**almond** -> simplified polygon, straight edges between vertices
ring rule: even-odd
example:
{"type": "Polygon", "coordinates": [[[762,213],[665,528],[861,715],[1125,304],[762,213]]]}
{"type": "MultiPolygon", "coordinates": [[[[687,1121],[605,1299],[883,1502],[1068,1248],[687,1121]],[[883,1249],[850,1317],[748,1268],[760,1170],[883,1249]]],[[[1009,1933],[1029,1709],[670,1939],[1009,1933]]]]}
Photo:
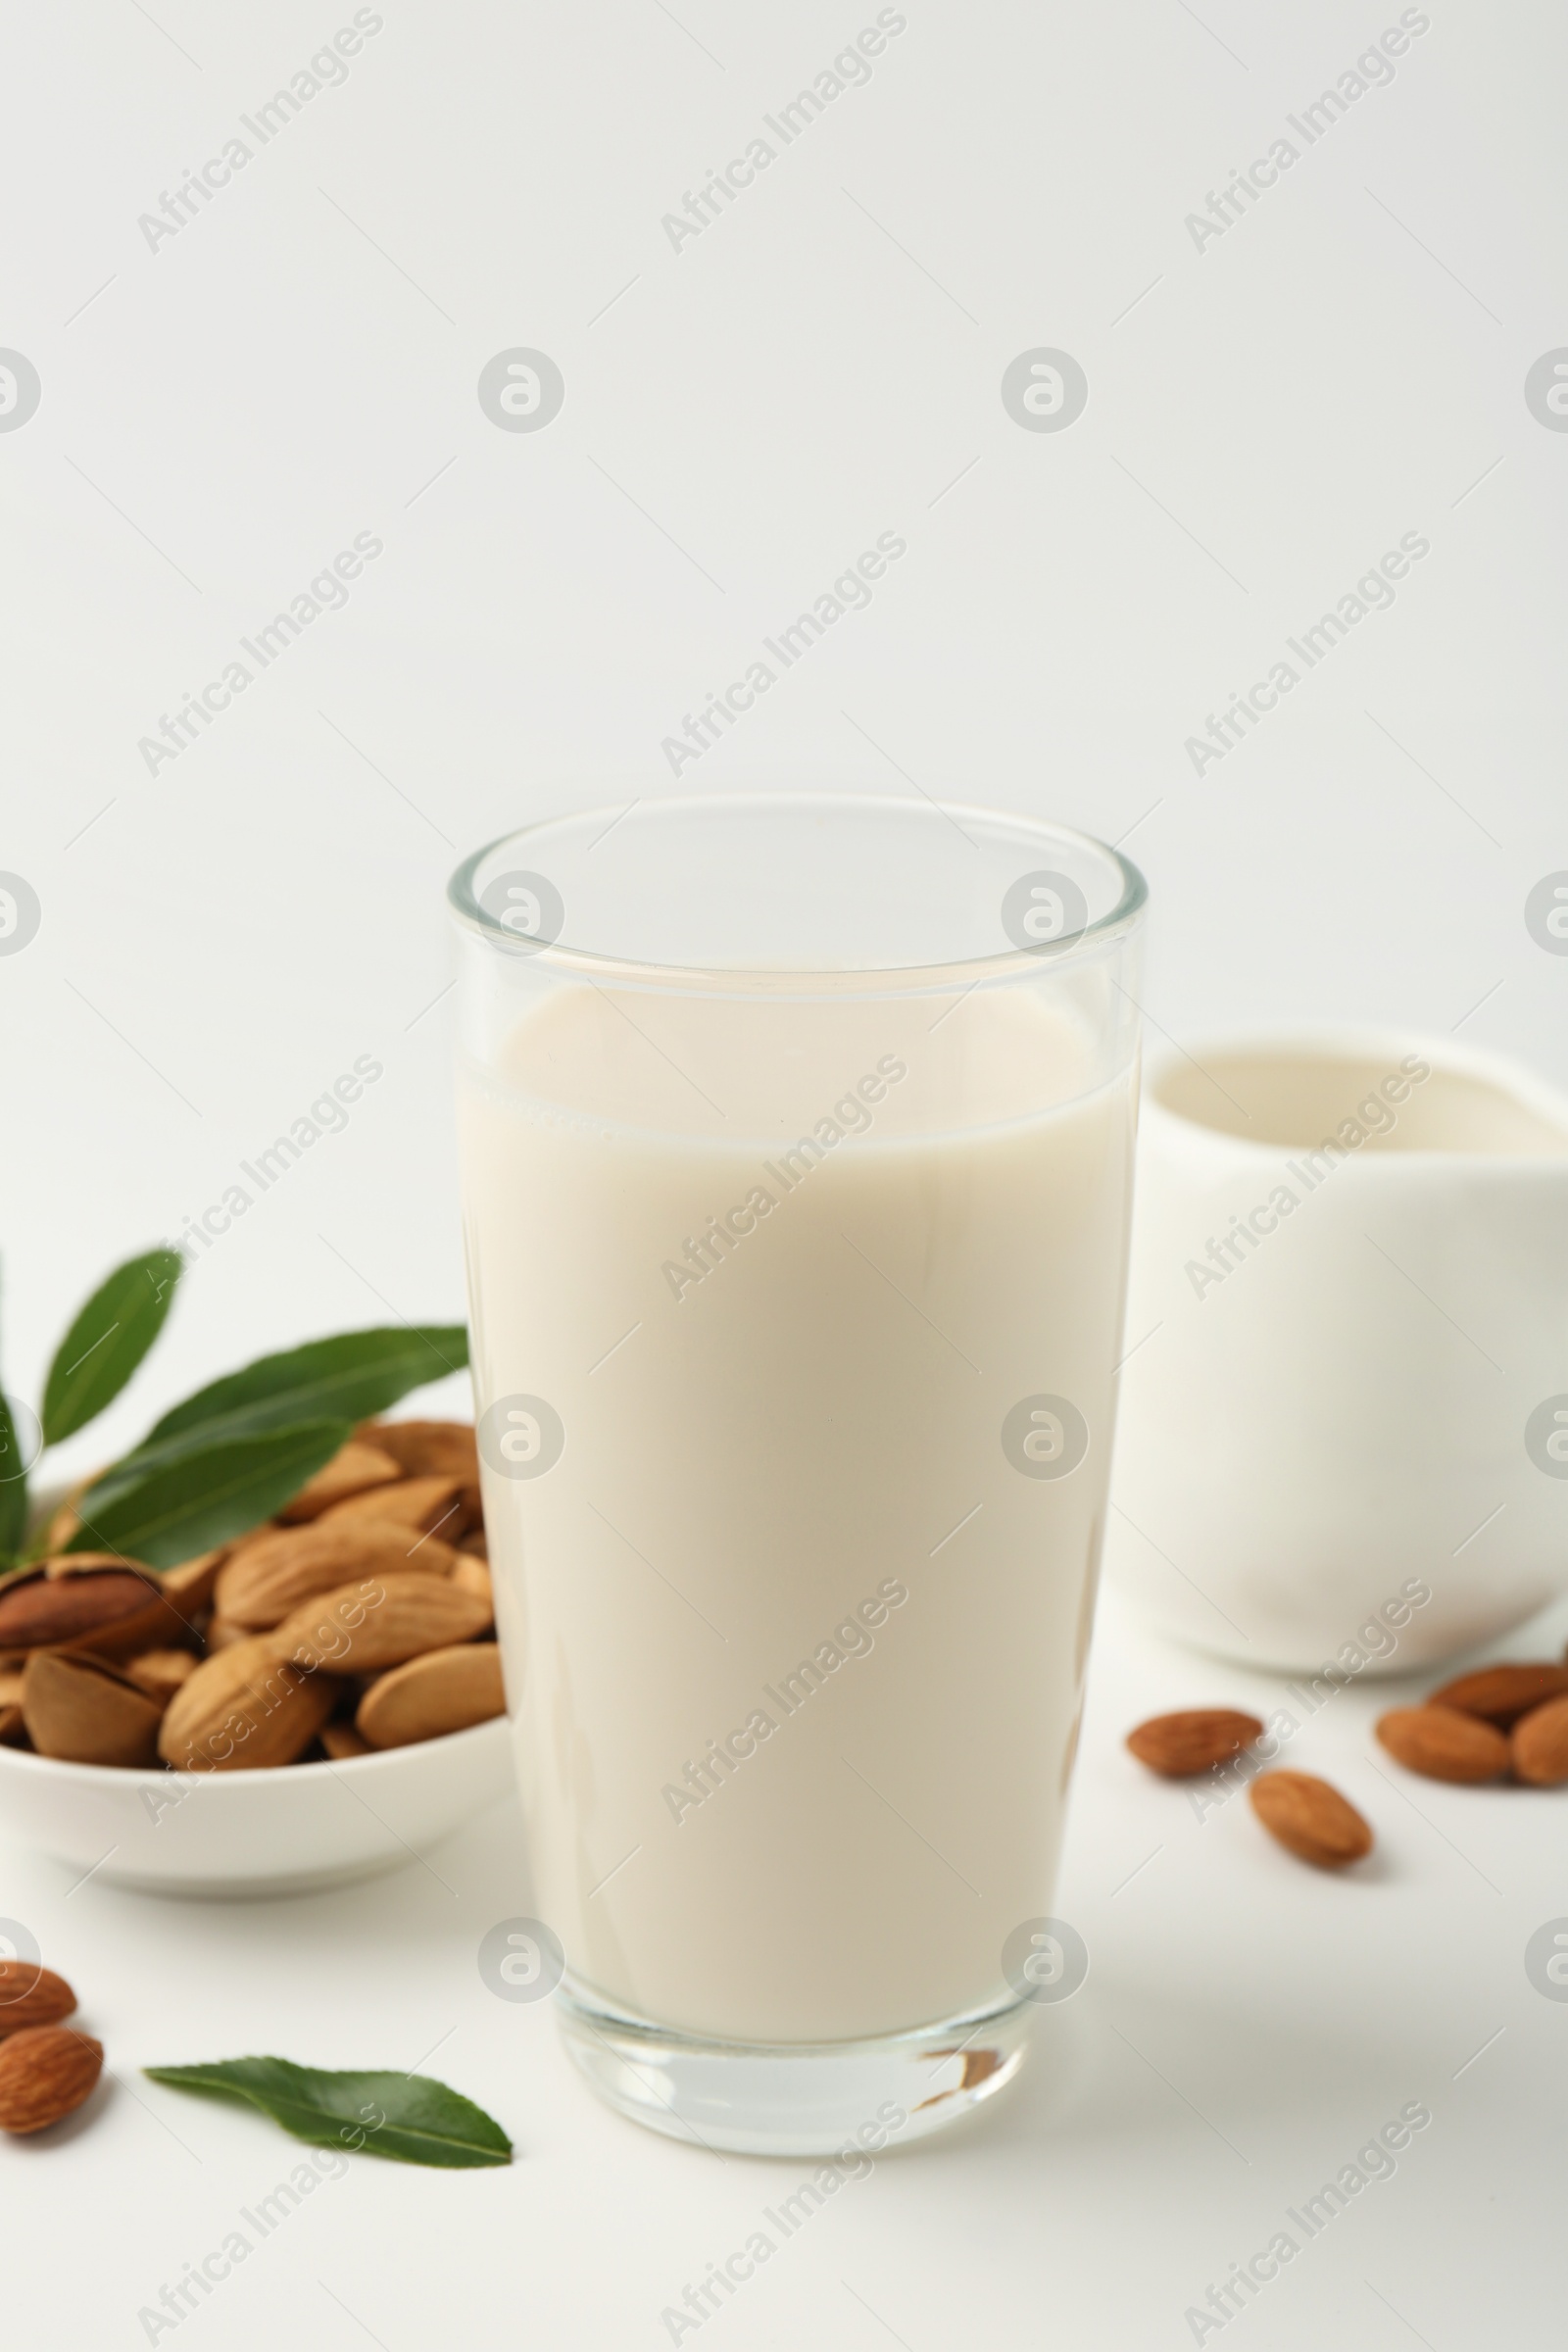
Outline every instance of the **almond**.
{"type": "Polygon", "coordinates": [[[208,1621],[205,1632],[205,1644],[209,1657],[238,1642],[248,1641],[255,1630],[215,1614],[208,1621]]]}
{"type": "Polygon", "coordinates": [[[1511,1755],[1514,1772],[1520,1781],[1537,1787],[1552,1787],[1568,1782],[1568,1696],[1558,1696],[1532,1710],[1516,1723],[1511,1736],[1511,1755]]]}
{"type": "Polygon", "coordinates": [[[1426,1705],[1442,1706],[1487,1720],[1506,1732],[1526,1713],[1546,1701],[1568,1693],[1568,1667],[1533,1663],[1501,1663],[1462,1676],[1429,1694],[1426,1705]]]}
{"type": "Polygon", "coordinates": [[[463,1536],[458,1546],[460,1552],[475,1556],[482,1561],[488,1562],[488,1544],[484,1528],[481,1524],[472,1528],[463,1536]]]}
{"type": "MultiPolygon", "coordinates": [[[[333,1504],[322,1514],[318,1524],[342,1527],[389,1524],[406,1527],[416,1533],[439,1533],[444,1522],[455,1522],[461,1481],[448,1477],[404,1478],[333,1504]]],[[[454,1535],[464,1531],[454,1524],[448,1531],[454,1535]]]]}
{"type": "Polygon", "coordinates": [[[374,1487],[398,1480],[404,1475],[398,1462],[388,1453],[371,1445],[350,1439],[275,1515],[285,1523],[312,1521],[330,1505],[374,1487]]]}
{"type": "Polygon", "coordinates": [[[24,2029],[0,2043],[0,2129],[20,2135],[43,2130],[78,2108],[90,2094],[100,2076],[104,2054],[101,2043],[61,2025],[24,2029]]]}
{"type": "Polygon", "coordinates": [[[1373,1846],[1372,1831],[1358,1811],[1331,1785],[1313,1776],[1283,1770],[1262,1775],[1251,1784],[1250,1795],[1255,1813],[1269,1834],[1297,1856],[1319,1867],[1337,1868],[1363,1857],[1373,1846]]]}
{"type": "Polygon", "coordinates": [[[28,1743],[22,1709],[19,1703],[0,1705],[0,1745],[24,1749],[28,1743]]]}
{"type": "Polygon", "coordinates": [[[484,1602],[454,1587],[448,1579],[408,1573],[351,1583],[303,1604],[269,1637],[276,1654],[307,1672],[325,1666],[340,1674],[371,1673],[395,1666],[423,1651],[469,1641],[491,1625],[491,1612],[484,1602]]]}
{"type": "Polygon", "coordinates": [[[484,1562],[464,1551],[459,1553],[452,1568],[449,1580],[454,1587],[472,1595],[483,1603],[487,1611],[493,1616],[493,1588],[490,1573],[484,1562]]]}
{"type": "Polygon", "coordinates": [[[277,1626],[302,1603],[322,1592],[335,1591],[350,1581],[410,1572],[443,1577],[452,1568],[455,1556],[451,1547],[435,1537],[416,1538],[412,1530],[388,1524],[363,1524],[326,1519],[308,1526],[265,1531],[237,1546],[220,1574],[214,1594],[218,1612],[225,1621],[257,1631],[277,1626]]]}
{"type": "Polygon", "coordinates": [[[335,1705],[342,1687],[328,1674],[301,1674],[280,1658],[271,1637],[264,1635],[239,1640],[200,1664],[171,1701],[159,1731],[158,1751],[165,1761],[183,1771],[221,1770],[275,1766],[290,1763],[311,1743],[335,1705]]]}
{"type": "Polygon", "coordinates": [[[185,1616],[191,1617],[210,1603],[217,1575],[227,1555],[229,1546],[223,1545],[194,1557],[161,1573],[160,1581],[166,1597],[185,1616]]]}
{"type": "Polygon", "coordinates": [[[1264,1725],[1250,1713],[1212,1708],[1180,1711],[1150,1719],[1127,1736],[1126,1745],[1139,1760],[1164,1777],[1179,1778],[1197,1775],[1233,1758],[1261,1736],[1264,1725]]]}
{"type": "Polygon", "coordinates": [[[334,1722],[324,1725],[318,1737],[327,1758],[333,1761],[350,1760],[372,1752],[368,1744],[352,1724],[341,1722],[334,1722]]]}
{"type": "Polygon", "coordinates": [[[197,1666],[198,1660],[190,1651],[181,1649],[152,1649],[125,1661],[122,1670],[128,1680],[163,1705],[167,1705],[197,1666]]]}
{"type": "Polygon", "coordinates": [[[361,1702],[356,1718],[357,1728],[370,1745],[379,1749],[411,1744],[464,1729],[504,1713],[505,1703],[500,1655],[494,1642],[432,1649],[382,1675],[361,1702]]]}
{"type": "Polygon", "coordinates": [[[367,1422],[356,1431],[356,1438],[391,1455],[405,1477],[437,1476],[454,1478],[466,1483],[477,1483],[478,1465],[475,1429],[468,1423],[410,1419],[396,1422],[367,1422]]]}
{"type": "Polygon", "coordinates": [[[1374,1728],[1379,1741],[1406,1769],[1428,1777],[1455,1784],[1478,1784],[1496,1779],[1507,1770],[1510,1758],[1507,1739],[1492,1724],[1445,1705],[1396,1709],[1381,1717],[1374,1728]]]}
{"type": "Polygon", "coordinates": [[[0,1959],[0,2036],[24,2029],[57,2024],[74,2010],[77,2001],[70,1984],[55,1973],[28,1961],[0,1959]]]}
{"type": "Polygon", "coordinates": [[[162,1633],[176,1639],[184,1626],[166,1601],[157,1579],[142,1570],[124,1565],[116,1555],[83,1553],[44,1562],[0,1590],[0,1647],[29,1650],[42,1646],[86,1645],[109,1650],[124,1640],[141,1648],[162,1633]]]}
{"type": "Polygon", "coordinates": [[[138,1767],[154,1763],[163,1705],[102,1659],[80,1652],[42,1650],[31,1656],[25,1674],[22,1705],[24,1725],[38,1754],[87,1764],[138,1767]]]}
{"type": "Polygon", "coordinates": [[[0,1670],[0,1708],[20,1704],[24,1676],[24,1668],[0,1670]]]}

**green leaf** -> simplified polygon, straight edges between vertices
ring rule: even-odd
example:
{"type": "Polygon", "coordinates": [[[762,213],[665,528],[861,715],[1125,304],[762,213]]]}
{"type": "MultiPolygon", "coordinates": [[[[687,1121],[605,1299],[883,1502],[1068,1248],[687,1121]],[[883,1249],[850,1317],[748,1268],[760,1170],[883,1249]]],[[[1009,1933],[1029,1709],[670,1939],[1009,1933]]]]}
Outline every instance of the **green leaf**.
{"type": "Polygon", "coordinates": [[[92,1421],[124,1387],[158,1335],[169,1310],[183,1264],[178,1252],[161,1248],[125,1262],[112,1273],[81,1308],[58,1348],[48,1375],[41,1410],[45,1444],[55,1445],[92,1421]]]}
{"type": "Polygon", "coordinates": [[[479,2107],[435,2079],[393,2072],[328,2072],[304,2068],[277,2057],[250,2057],[193,2066],[144,2068],[149,2079],[176,2087],[246,2100],[261,2109],[295,2136],[315,2145],[351,2148],[400,2161],[452,2169],[510,2164],[514,2145],[498,2124],[479,2107]]]}
{"type": "Polygon", "coordinates": [[[165,1414],[136,1452],[172,1458],[186,1449],[193,1436],[243,1436],[285,1425],[329,1418],[351,1424],[379,1413],[411,1391],[465,1367],[468,1359],[467,1333],[461,1325],[423,1328],[386,1327],[334,1336],[261,1359],[209,1385],[165,1414]]]}
{"type": "Polygon", "coordinates": [[[21,1442],[9,1401],[0,1394],[0,1566],[20,1553],[24,1543],[28,1514],[27,1479],[21,1442]]]}
{"type": "Polygon", "coordinates": [[[113,1550],[156,1568],[169,1568],[252,1529],[281,1506],[346,1442],[351,1426],[344,1421],[317,1419],[245,1437],[221,1438],[171,1460],[126,1458],[92,1485],[76,1504],[83,1522],[67,1548],[113,1550]]]}

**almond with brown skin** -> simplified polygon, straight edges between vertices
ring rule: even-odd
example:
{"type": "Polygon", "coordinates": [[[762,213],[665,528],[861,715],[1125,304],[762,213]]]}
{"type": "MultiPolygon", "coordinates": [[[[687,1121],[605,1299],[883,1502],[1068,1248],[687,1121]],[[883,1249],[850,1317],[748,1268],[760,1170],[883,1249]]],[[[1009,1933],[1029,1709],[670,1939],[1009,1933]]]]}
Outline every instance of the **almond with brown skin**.
{"type": "Polygon", "coordinates": [[[488,1544],[484,1528],[481,1524],[472,1528],[463,1536],[458,1545],[460,1552],[472,1555],[488,1563],[488,1544]]]}
{"type": "Polygon", "coordinates": [[[494,1643],[475,1643],[428,1651],[382,1675],[362,1699],[356,1718],[357,1728],[373,1748],[386,1748],[414,1743],[462,1730],[504,1713],[505,1701],[499,1651],[494,1643]]]}
{"type": "Polygon", "coordinates": [[[0,1961],[0,2035],[26,2029],[57,2024],[74,2011],[77,2002],[72,1986],[59,1975],[34,1963],[14,1959],[0,1961]]]}
{"type": "Polygon", "coordinates": [[[223,1545],[194,1557],[161,1573],[160,1580],[165,1596],[185,1617],[192,1618],[210,1603],[217,1576],[228,1553],[229,1546],[223,1545]]]}
{"type": "Polygon", "coordinates": [[[128,1636],[129,1630],[149,1619],[156,1629],[171,1615],[156,1579],[111,1555],[81,1553],[43,1563],[0,1590],[0,1647],[30,1651],[36,1647],[108,1643],[128,1636]]]}
{"type": "Polygon", "coordinates": [[[158,1751],[165,1761],[183,1771],[254,1769],[291,1764],[311,1743],[336,1705],[342,1686],[331,1674],[299,1672],[280,1657],[270,1635],[241,1639],[202,1663],[171,1700],[159,1731],[158,1751]]]}
{"type": "Polygon", "coordinates": [[[1254,1811],[1270,1835],[1299,1858],[1321,1868],[1339,1868],[1363,1857],[1373,1847],[1372,1830],[1357,1810],[1333,1786],[1314,1776],[1284,1770],[1262,1775],[1251,1784],[1250,1794],[1254,1811]]]}
{"type": "Polygon", "coordinates": [[[327,1668],[338,1674],[373,1673],[397,1665],[421,1652],[469,1641],[489,1627],[492,1613],[482,1600],[454,1587],[448,1579],[408,1573],[350,1584],[304,1604],[269,1637],[278,1654],[305,1671],[327,1668]]]}
{"type": "Polygon", "coordinates": [[[98,2081],[104,2059],[101,2043],[69,2028],[55,2025],[22,2030],[0,2043],[0,2130],[20,2135],[41,2131],[73,2112],[86,2100],[98,2081]]]}
{"type": "Polygon", "coordinates": [[[368,1744],[352,1724],[344,1722],[331,1722],[322,1727],[319,1738],[327,1759],[333,1761],[348,1761],[373,1752],[368,1744]]]}
{"type": "Polygon", "coordinates": [[[367,1422],[356,1431],[356,1438],[391,1455],[405,1477],[434,1476],[451,1477],[466,1483],[477,1483],[478,1465],[475,1429],[469,1423],[426,1420],[409,1420],[393,1422],[367,1422]]]}
{"type": "Polygon", "coordinates": [[[1170,1778],[1192,1777],[1233,1758],[1261,1736],[1264,1725],[1252,1715],[1235,1710],[1211,1708],[1180,1711],[1150,1719],[1127,1736],[1126,1745],[1136,1757],[1153,1771],[1170,1778]]]}
{"type": "Polygon", "coordinates": [[[393,1456],[372,1445],[351,1439],[275,1515],[286,1524],[312,1521],[331,1505],[375,1487],[400,1480],[404,1474],[393,1456]]]}
{"type": "Polygon", "coordinates": [[[24,1677],[25,1658],[23,1666],[15,1669],[0,1669],[0,1708],[20,1704],[24,1677]]]}
{"type": "Polygon", "coordinates": [[[1551,1699],[1568,1693],[1568,1668],[1545,1663],[1499,1663],[1462,1676],[1428,1694],[1427,1706],[1442,1706],[1490,1721],[1501,1731],[1507,1731],[1526,1713],[1551,1699]]]}
{"type": "Polygon", "coordinates": [[[457,1523],[457,1501],[461,1482],[453,1478],[433,1476],[402,1479],[329,1506],[317,1524],[341,1527],[388,1524],[410,1528],[413,1534],[459,1534],[464,1531],[457,1523]]]}
{"type": "Polygon", "coordinates": [[[1445,1705],[1396,1709],[1381,1717],[1374,1728],[1379,1741],[1403,1767],[1426,1777],[1456,1784],[1477,1785],[1499,1778],[1508,1768],[1510,1758],[1507,1738],[1492,1724],[1445,1705]]]}
{"type": "Polygon", "coordinates": [[[453,1565],[449,1580],[454,1587],[470,1594],[483,1603],[493,1617],[493,1587],[489,1569],[482,1561],[465,1552],[460,1552],[453,1565]]]}
{"type": "Polygon", "coordinates": [[[0,1745],[23,1748],[28,1745],[22,1709],[20,1703],[0,1704],[0,1745]]]}
{"type": "Polygon", "coordinates": [[[236,1643],[250,1640],[257,1629],[246,1627],[215,1614],[207,1622],[204,1638],[207,1654],[211,1656],[236,1643]]]}
{"type": "Polygon", "coordinates": [[[122,1671],[128,1680],[151,1696],[162,1706],[166,1706],[195,1669],[199,1661],[191,1651],[182,1649],[153,1649],[122,1662],[122,1671]]]}
{"type": "Polygon", "coordinates": [[[1558,1696],[1532,1710],[1515,1724],[1511,1737],[1511,1761],[1518,1780],[1536,1787],[1556,1787],[1568,1781],[1568,1696],[1558,1696]]]}
{"type": "Polygon", "coordinates": [[[45,1650],[34,1653],[26,1668],[22,1705],[24,1724],[35,1750],[43,1756],[86,1764],[139,1767],[154,1763],[163,1705],[101,1658],[82,1652],[45,1650]]]}
{"type": "Polygon", "coordinates": [[[454,1550],[437,1537],[418,1538],[414,1531],[393,1525],[345,1523],[324,1519],[308,1526],[267,1530],[237,1545],[220,1573],[214,1592],[218,1612],[226,1622],[259,1631],[277,1626],[304,1601],[367,1577],[412,1573],[445,1577],[454,1563],[454,1550]]]}

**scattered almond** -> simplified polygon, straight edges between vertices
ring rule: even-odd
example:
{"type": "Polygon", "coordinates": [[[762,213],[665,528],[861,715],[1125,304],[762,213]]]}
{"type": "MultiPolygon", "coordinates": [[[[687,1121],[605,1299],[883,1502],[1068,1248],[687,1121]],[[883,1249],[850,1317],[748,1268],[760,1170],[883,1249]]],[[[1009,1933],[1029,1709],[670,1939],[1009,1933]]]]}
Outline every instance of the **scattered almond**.
{"type": "Polygon", "coordinates": [[[24,1725],[35,1750],[41,1755],[96,1765],[149,1766],[156,1760],[163,1704],[99,1657],[67,1651],[42,1650],[32,1654],[25,1672],[22,1707],[24,1725]]]}
{"type": "Polygon", "coordinates": [[[275,1627],[301,1605],[320,1593],[336,1591],[351,1580],[408,1573],[445,1576],[454,1563],[454,1550],[437,1537],[416,1538],[413,1531],[394,1524],[344,1522],[326,1518],[308,1526],[268,1531],[236,1546],[220,1573],[214,1592],[218,1611],[225,1621],[256,1631],[275,1627]]]}
{"type": "Polygon", "coordinates": [[[1373,1847],[1372,1830],[1359,1813],[1333,1786],[1314,1776],[1284,1770],[1262,1775],[1251,1784],[1250,1794],[1254,1811],[1270,1835],[1299,1858],[1321,1868],[1339,1868],[1363,1857],[1373,1847]]]}
{"type": "Polygon", "coordinates": [[[481,1600],[456,1588],[448,1579],[406,1573],[351,1583],[303,1604],[269,1637],[277,1654],[308,1672],[324,1666],[339,1674],[360,1674],[399,1665],[422,1651],[469,1641],[491,1625],[491,1609],[481,1600]]]}
{"type": "Polygon", "coordinates": [[[70,1984],[57,1974],[34,1963],[14,1959],[0,1961],[0,2036],[24,2029],[57,2024],[76,2008],[76,1998],[70,1984]]]}
{"type": "Polygon", "coordinates": [[[1506,1732],[1524,1715],[1546,1701],[1568,1693],[1568,1668],[1544,1663],[1500,1663],[1460,1677],[1429,1694],[1426,1705],[1448,1708],[1487,1720],[1506,1732]]]}
{"type": "Polygon", "coordinates": [[[1511,1738],[1511,1761],[1518,1780],[1536,1787],[1553,1787],[1568,1782],[1568,1696],[1558,1696],[1532,1710],[1515,1724],[1511,1738]]]}
{"type": "Polygon", "coordinates": [[[382,1748],[411,1744],[472,1726],[505,1712],[505,1700],[499,1652],[494,1643],[468,1644],[426,1651],[381,1676],[360,1703],[355,1725],[371,1747],[382,1748]]]}
{"type": "Polygon", "coordinates": [[[1509,1767],[1509,1743],[1501,1732],[1479,1716],[1462,1713],[1446,1705],[1396,1709],[1381,1717],[1374,1728],[1379,1741],[1404,1768],[1431,1778],[1456,1784],[1479,1784],[1498,1778],[1509,1767]]]}
{"type": "Polygon", "coordinates": [[[64,2026],[52,2025],[19,2031],[0,2043],[0,2129],[16,2134],[33,2133],[61,2120],[84,2103],[99,2079],[104,2054],[101,2043],[64,2026]]]}
{"type": "MultiPolygon", "coordinates": [[[[454,1518],[461,1481],[448,1477],[433,1476],[402,1479],[330,1505],[318,1524],[334,1526],[387,1524],[403,1526],[420,1534],[439,1532],[442,1524],[454,1518]]],[[[463,1532],[454,1526],[453,1534],[463,1532]]]]}
{"type": "Polygon", "coordinates": [[[278,1511],[277,1517],[286,1524],[313,1520],[334,1503],[372,1488],[401,1479],[403,1473],[396,1459],[373,1445],[351,1440],[278,1511]]]}
{"type": "Polygon", "coordinates": [[[1195,1776],[1234,1757],[1261,1736],[1263,1724],[1250,1713],[1212,1708],[1180,1711],[1150,1719],[1127,1736],[1126,1745],[1143,1764],[1165,1777],[1178,1778],[1195,1776]]]}

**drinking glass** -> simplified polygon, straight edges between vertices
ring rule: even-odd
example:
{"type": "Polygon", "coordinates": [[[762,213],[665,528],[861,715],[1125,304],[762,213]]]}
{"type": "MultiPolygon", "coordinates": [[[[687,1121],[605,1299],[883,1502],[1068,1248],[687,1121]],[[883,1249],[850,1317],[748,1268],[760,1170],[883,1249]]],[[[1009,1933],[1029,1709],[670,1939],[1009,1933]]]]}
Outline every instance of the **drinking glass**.
{"type": "Polygon", "coordinates": [[[553,1987],[573,2060],[612,2105],[660,2130],[716,2148],[787,2153],[877,2147],[950,2123],[1015,2072],[1034,2008],[1076,1989],[1083,1946],[1050,1909],[1077,1734],[1103,1522],[1123,1304],[1137,1075],[1142,877],[1111,850],[1053,823],[933,802],[788,791],[646,802],[529,825],[466,858],[450,885],[461,958],[460,1120],[466,1248],[486,1525],[537,1918],[518,1934],[524,1985],[553,1987]]]}

